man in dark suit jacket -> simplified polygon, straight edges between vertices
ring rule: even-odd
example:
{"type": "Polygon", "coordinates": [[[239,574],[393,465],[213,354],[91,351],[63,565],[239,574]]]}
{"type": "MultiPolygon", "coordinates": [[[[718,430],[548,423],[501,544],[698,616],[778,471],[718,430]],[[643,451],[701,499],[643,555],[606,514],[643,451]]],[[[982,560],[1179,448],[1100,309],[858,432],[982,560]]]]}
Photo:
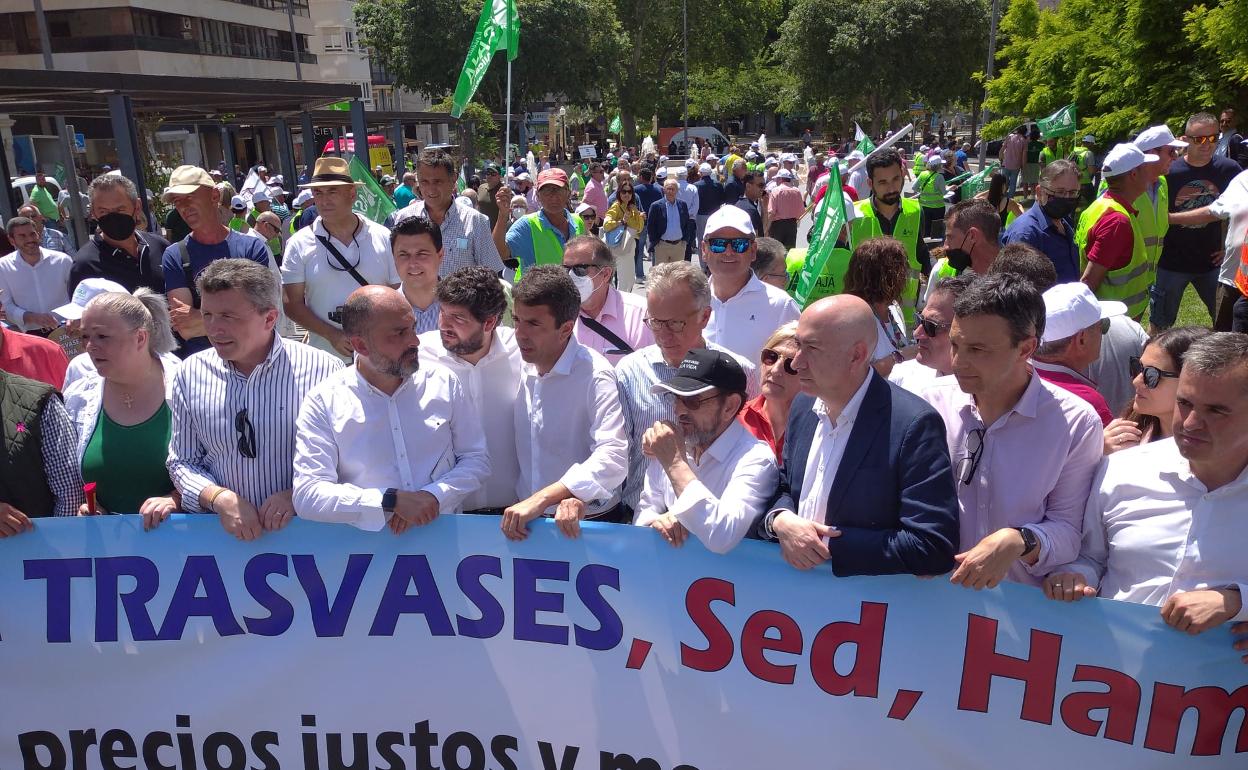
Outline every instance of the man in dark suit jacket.
{"type": "Polygon", "coordinates": [[[765,178],[763,172],[751,172],[746,174],[743,180],[743,195],[735,201],[735,205],[744,210],[749,214],[757,233],[764,233],[764,228],[761,207],[761,203],[765,190],[765,178]]]}
{"type": "Polygon", "coordinates": [[[786,561],[802,570],[830,560],[835,575],[882,574],[937,575],[952,570],[959,543],[958,503],[943,421],[927,403],[876,375],[870,364],[878,326],[868,305],[856,297],[841,295],[814,302],[799,318],[797,333],[799,351],[791,363],[804,392],[793,401],[786,431],[781,476],[776,498],[756,524],[755,536],[779,542],[786,561]]]}
{"type": "Polygon", "coordinates": [[[686,203],[678,198],[679,184],[675,178],[670,178],[664,182],[663,191],[664,197],[653,203],[647,213],[647,232],[653,258],[655,264],[683,259],[689,261],[693,252],[696,226],[686,203]],[[669,213],[675,211],[680,223],[669,223],[669,213]]]}

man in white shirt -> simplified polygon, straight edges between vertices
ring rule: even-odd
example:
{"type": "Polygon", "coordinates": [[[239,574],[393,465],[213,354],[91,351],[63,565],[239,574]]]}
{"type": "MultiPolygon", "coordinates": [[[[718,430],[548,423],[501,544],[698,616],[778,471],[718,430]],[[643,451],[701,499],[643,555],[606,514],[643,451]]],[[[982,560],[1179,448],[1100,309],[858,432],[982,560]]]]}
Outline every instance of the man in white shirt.
{"type": "Polygon", "coordinates": [[[602,354],[613,366],[624,356],[653,342],[653,334],[645,323],[646,303],[643,297],[631,292],[619,292],[612,284],[615,268],[614,256],[603,241],[591,235],[584,235],[570,240],[564,250],[563,263],[582,299],[574,334],[578,342],[602,354]]]}
{"type": "Polygon", "coordinates": [[[755,228],[749,215],[739,207],[727,205],[710,214],[701,247],[703,259],[710,271],[710,284],[712,292],[711,314],[706,333],[707,339],[718,344],[751,361],[756,361],[766,341],[777,328],[799,317],[800,312],[794,300],[784,291],[761,281],[750,269],[756,255],[755,228]]]}
{"type": "Polygon", "coordinates": [[[918,350],[916,358],[896,364],[888,376],[889,381],[915,394],[919,395],[938,378],[952,374],[952,356],[949,332],[954,317],[953,305],[956,300],[975,278],[972,273],[939,280],[930,293],[928,302],[917,316],[917,322],[914,334],[918,350]]]}
{"type": "Polygon", "coordinates": [[[501,515],[505,507],[516,500],[516,486],[519,479],[514,413],[523,362],[512,329],[499,325],[507,306],[507,299],[502,284],[492,271],[482,266],[460,268],[438,282],[437,296],[441,311],[438,329],[420,335],[419,355],[423,365],[442,365],[456,374],[469,398],[478,410],[490,463],[490,472],[479,489],[469,494],[463,504],[464,512],[501,515]]]}
{"type": "Polygon", "coordinates": [[[281,269],[285,310],[288,317],[310,332],[309,344],[349,359],[353,347],[341,328],[340,307],[354,290],[365,285],[387,285],[397,289],[400,280],[391,251],[390,234],[383,226],[355,213],[352,209],[356,196],[356,187],[345,161],[335,157],[317,158],[309,184],[299,186],[312,190],[318,216],[311,226],[299,230],[288,240],[281,269]]]}
{"type": "Polygon", "coordinates": [[[695,218],[699,209],[699,193],[697,187],[688,181],[689,170],[697,168],[697,162],[691,158],[685,161],[683,167],[677,169],[678,197],[685,202],[690,216],[695,218]]]}
{"type": "Polygon", "coordinates": [[[35,222],[26,217],[17,216],[6,222],[6,234],[17,251],[0,258],[0,294],[7,317],[24,331],[49,331],[61,326],[61,321],[49,311],[69,303],[68,280],[73,263],[72,258],[61,252],[49,250],[41,246],[41,237],[35,222]]]}
{"type": "MultiPolygon", "coordinates": [[[[694,348],[705,348],[732,353],[721,346],[705,341],[704,332],[710,313],[711,294],[708,281],[701,269],[691,263],[681,261],[656,266],[650,275],[646,297],[648,317],[643,320],[655,336],[655,344],[647,346],[621,359],[616,370],[629,444],[629,468],[623,491],[623,501],[630,519],[638,506],[645,474],[646,460],[642,452],[643,435],[655,422],[676,419],[671,397],[653,391],[653,386],[674,377],[682,361],[694,348]]],[[[747,394],[751,399],[760,393],[757,371],[754,364],[733,353],[747,375],[747,394]]]]}
{"type": "Polygon", "coordinates": [[[309,393],[299,412],[294,469],[294,501],[300,516],[312,520],[349,524],[368,531],[379,531],[387,522],[395,534],[432,522],[441,512],[458,512],[466,496],[478,490],[490,471],[485,440],[475,406],[455,375],[442,366],[420,367],[412,309],[400,292],[388,287],[370,286],[355,290],[343,305],[342,324],[356,354],[354,365],[332,375],[309,393]]]}
{"type": "Polygon", "coordinates": [[[516,341],[524,362],[514,416],[520,475],[516,490],[520,501],[505,509],[501,527],[507,537],[516,541],[527,537],[527,522],[552,511],[560,530],[569,537],[579,536],[579,521],[585,517],[620,522],[619,489],[628,468],[628,444],[614,370],[602,356],[578,343],[572,334],[581,301],[577,289],[561,265],[540,265],[525,271],[513,294],[516,341]]]}
{"type": "MultiPolygon", "coordinates": [[[[1248,562],[1244,554],[1248,536],[1248,408],[1248,334],[1214,333],[1193,343],[1185,355],[1177,389],[1173,439],[1154,442],[1107,456],[1102,462],[1085,509],[1082,543],[1078,560],[1056,568],[1044,581],[1045,596],[1066,602],[1092,596],[1159,606],[1165,623],[1193,635],[1230,621],[1238,621],[1232,632],[1248,636],[1248,613],[1242,595],[1248,588],[1248,562]]],[[[1237,643],[1237,649],[1248,652],[1248,638],[1237,643]]]]}
{"type": "Polygon", "coordinates": [[[775,492],[778,476],[774,453],[767,444],[755,438],[736,417],[746,401],[746,373],[730,353],[702,348],[692,350],[681,363],[676,376],[652,389],[674,397],[675,421],[657,421],[643,435],[642,450],[649,459],[635,525],[655,527],[672,546],[681,546],[691,531],[711,551],[724,554],[740,543],[775,492]]]}

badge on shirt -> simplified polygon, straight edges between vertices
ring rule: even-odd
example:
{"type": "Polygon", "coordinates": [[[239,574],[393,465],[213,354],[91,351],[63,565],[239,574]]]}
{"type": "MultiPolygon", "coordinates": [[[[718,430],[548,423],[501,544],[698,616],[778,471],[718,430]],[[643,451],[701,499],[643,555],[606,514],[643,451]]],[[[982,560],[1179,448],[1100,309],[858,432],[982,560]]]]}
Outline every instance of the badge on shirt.
{"type": "Polygon", "coordinates": [[[459,237],[456,241],[456,245],[457,249],[463,251],[467,250],[469,245],[467,237],[459,237]]]}

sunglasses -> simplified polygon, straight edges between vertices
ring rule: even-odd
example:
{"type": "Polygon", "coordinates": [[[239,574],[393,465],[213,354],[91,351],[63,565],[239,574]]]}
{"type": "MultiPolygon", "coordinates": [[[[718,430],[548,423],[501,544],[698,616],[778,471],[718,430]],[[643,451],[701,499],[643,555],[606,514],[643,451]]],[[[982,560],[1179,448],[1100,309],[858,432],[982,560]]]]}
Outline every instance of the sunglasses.
{"type": "Polygon", "coordinates": [[[1216,135],[1190,136],[1186,136],[1185,140],[1192,144],[1197,145],[1216,144],[1219,137],[1216,135]]]}
{"type": "Polygon", "coordinates": [[[966,454],[959,462],[957,468],[958,478],[963,485],[969,485],[972,481],[982,458],[985,432],[985,428],[977,428],[970,431],[967,435],[964,450],[966,454]]]}
{"type": "Polygon", "coordinates": [[[927,337],[934,338],[943,330],[950,328],[950,324],[938,322],[924,316],[920,315],[917,319],[921,328],[927,337]]]}
{"type": "Polygon", "coordinates": [[[751,241],[749,238],[710,238],[706,240],[711,253],[721,254],[726,252],[730,244],[734,253],[739,254],[745,253],[749,248],[751,241]]]}
{"type": "Polygon", "coordinates": [[[675,400],[680,402],[685,409],[691,411],[695,411],[703,404],[718,398],[720,394],[716,393],[698,398],[690,396],[675,396],[675,400]]]}
{"type": "Polygon", "coordinates": [[[589,275],[591,269],[596,270],[601,269],[601,266],[590,263],[588,264],[564,265],[562,266],[569,272],[578,277],[585,277],[589,275]]]}
{"type": "Polygon", "coordinates": [[[1132,356],[1129,360],[1129,370],[1132,380],[1141,375],[1147,389],[1154,389],[1158,387],[1162,378],[1179,378],[1179,373],[1163,370],[1157,367],[1143,365],[1140,358],[1132,356]]]}
{"type": "Polygon", "coordinates": [[[254,428],[249,419],[247,410],[244,406],[235,416],[235,429],[239,434],[237,449],[242,456],[249,459],[255,459],[257,455],[254,428]]]}
{"type": "Polygon", "coordinates": [[[760,354],[760,361],[766,366],[773,366],[779,361],[783,360],[783,367],[785,372],[791,375],[796,375],[797,371],[792,367],[793,357],[783,357],[776,351],[767,347],[760,354]]]}

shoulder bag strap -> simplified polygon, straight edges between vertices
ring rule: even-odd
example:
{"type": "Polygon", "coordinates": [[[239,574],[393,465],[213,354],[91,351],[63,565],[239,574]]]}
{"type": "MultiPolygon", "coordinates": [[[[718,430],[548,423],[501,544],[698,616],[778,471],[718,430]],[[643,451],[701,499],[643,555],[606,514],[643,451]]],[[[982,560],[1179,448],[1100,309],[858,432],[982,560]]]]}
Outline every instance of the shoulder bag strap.
{"type": "Polygon", "coordinates": [[[581,313],[580,318],[581,322],[601,337],[616,347],[616,349],[605,351],[609,354],[616,355],[626,355],[634,352],[634,349],[626,342],[603,324],[581,313]]]}
{"type": "Polygon", "coordinates": [[[338,263],[342,269],[349,273],[357,282],[361,286],[369,286],[371,283],[362,277],[355,267],[351,266],[331,242],[330,240],[321,236],[317,235],[317,239],[338,263]]]}

